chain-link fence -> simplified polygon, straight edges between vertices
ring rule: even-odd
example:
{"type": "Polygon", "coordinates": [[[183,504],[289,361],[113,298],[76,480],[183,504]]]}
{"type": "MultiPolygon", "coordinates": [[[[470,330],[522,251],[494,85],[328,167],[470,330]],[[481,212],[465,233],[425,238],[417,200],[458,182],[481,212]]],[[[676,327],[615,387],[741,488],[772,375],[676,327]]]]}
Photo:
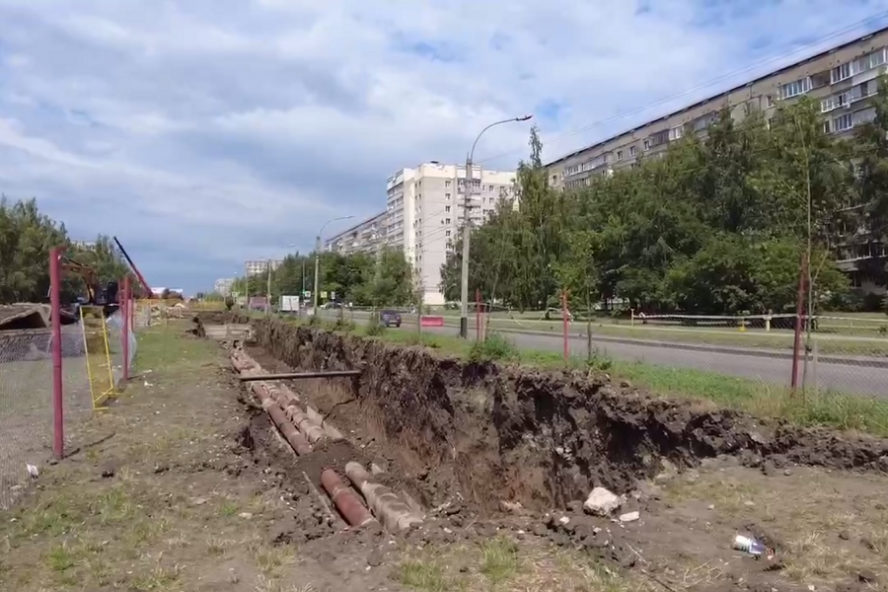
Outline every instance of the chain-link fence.
{"type": "MultiPolygon", "coordinates": [[[[0,508],[8,508],[30,479],[29,464],[37,470],[52,451],[54,409],[53,404],[53,368],[51,331],[47,329],[25,329],[0,332],[0,508]]],[[[92,406],[86,356],[86,346],[80,324],[62,326],[62,381],[64,390],[65,434],[72,434],[73,430],[67,428],[88,417],[92,406]]],[[[73,444],[69,436],[66,446],[73,444]]]]}

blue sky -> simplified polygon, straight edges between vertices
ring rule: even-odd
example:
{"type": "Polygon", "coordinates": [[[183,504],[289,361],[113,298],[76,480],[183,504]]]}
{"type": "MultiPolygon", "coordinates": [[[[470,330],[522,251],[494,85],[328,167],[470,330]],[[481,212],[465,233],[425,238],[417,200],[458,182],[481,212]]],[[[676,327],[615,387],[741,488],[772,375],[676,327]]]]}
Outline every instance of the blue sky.
{"type": "MultiPolygon", "coordinates": [[[[13,198],[36,197],[45,213],[64,221],[75,239],[89,239],[100,233],[119,236],[152,285],[186,288],[189,293],[210,287],[215,278],[235,275],[247,259],[278,258],[294,249],[310,250],[319,226],[340,215],[369,216],[384,208],[385,180],[394,170],[428,160],[461,161],[477,132],[491,121],[534,112],[548,160],[825,48],[888,24],[885,15],[860,25],[865,18],[888,11],[888,1],[744,0],[525,0],[473,2],[466,0],[309,2],[300,0],[0,0],[0,191],[13,198]]],[[[484,167],[512,169],[527,150],[527,124],[500,127],[486,135],[475,154],[484,167]]]]}

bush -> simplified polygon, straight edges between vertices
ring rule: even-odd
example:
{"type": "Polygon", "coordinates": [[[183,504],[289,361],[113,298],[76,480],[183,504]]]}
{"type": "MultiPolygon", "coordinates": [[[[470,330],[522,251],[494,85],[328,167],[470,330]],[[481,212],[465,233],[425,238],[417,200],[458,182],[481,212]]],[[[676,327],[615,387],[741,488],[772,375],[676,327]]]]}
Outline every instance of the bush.
{"type": "Polygon", "coordinates": [[[343,319],[338,319],[333,325],[332,327],[334,331],[351,332],[355,330],[355,323],[349,320],[343,319]]]}
{"type": "Polygon", "coordinates": [[[519,352],[512,342],[499,334],[493,333],[487,337],[486,341],[479,341],[474,343],[471,348],[468,357],[470,362],[493,361],[512,361],[517,360],[519,356],[519,352]]]}
{"type": "Polygon", "coordinates": [[[311,326],[319,326],[323,324],[323,320],[320,316],[316,314],[313,314],[309,316],[308,320],[308,324],[311,326]]]}
{"type": "Polygon", "coordinates": [[[369,324],[365,328],[365,335],[370,336],[378,336],[382,335],[386,332],[387,328],[385,326],[378,322],[378,318],[375,320],[372,316],[369,324]]]}
{"type": "Polygon", "coordinates": [[[606,372],[612,369],[613,363],[613,359],[605,352],[596,347],[594,347],[590,353],[586,361],[587,367],[591,370],[606,372]]]}

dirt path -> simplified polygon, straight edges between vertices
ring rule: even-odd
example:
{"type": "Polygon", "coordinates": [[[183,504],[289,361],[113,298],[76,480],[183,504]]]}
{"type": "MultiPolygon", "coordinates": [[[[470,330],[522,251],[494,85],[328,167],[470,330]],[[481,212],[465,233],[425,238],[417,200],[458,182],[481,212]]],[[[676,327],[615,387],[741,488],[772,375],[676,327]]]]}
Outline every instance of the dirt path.
{"type": "Polygon", "coordinates": [[[622,576],[584,553],[522,535],[516,525],[509,536],[498,534],[495,525],[467,525],[459,532],[441,527],[401,541],[380,533],[338,532],[328,525],[323,511],[264,414],[243,399],[242,390],[232,380],[227,357],[214,343],[185,335],[187,323],[149,329],[140,336],[138,378],[111,408],[82,426],[77,441],[86,444],[58,466],[43,466],[39,480],[12,511],[0,513],[0,589],[43,592],[125,590],[139,592],[207,591],[260,592],[403,590],[585,590],[650,588],[649,582],[634,575],[622,576]]]}

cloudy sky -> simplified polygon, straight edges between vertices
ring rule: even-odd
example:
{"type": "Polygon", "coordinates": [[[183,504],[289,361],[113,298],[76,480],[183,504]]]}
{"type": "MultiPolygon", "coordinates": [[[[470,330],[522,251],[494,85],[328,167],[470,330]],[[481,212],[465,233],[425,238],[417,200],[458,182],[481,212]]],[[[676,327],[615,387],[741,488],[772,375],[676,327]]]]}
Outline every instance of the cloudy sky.
{"type": "MultiPolygon", "coordinates": [[[[397,169],[430,160],[459,162],[479,130],[491,121],[532,112],[541,131],[547,160],[831,46],[888,25],[888,0],[510,0],[340,1],[272,0],[0,0],[0,191],[13,199],[36,197],[43,211],[65,222],[73,238],[87,240],[99,233],[119,236],[152,285],[184,288],[190,292],[210,288],[215,278],[233,276],[247,259],[279,258],[288,251],[311,249],[317,229],[327,220],[340,215],[368,216],[384,208],[386,178],[397,169]]],[[[510,170],[526,152],[528,124],[514,124],[486,134],[475,156],[488,168],[510,170]]]]}

